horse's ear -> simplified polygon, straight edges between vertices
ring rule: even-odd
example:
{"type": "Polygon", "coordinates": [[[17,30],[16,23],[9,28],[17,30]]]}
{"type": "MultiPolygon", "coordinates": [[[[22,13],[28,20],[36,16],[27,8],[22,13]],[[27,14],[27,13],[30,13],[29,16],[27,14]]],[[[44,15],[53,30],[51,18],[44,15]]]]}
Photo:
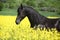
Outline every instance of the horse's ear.
{"type": "Polygon", "coordinates": [[[21,9],[23,9],[23,5],[21,3],[21,9]]]}

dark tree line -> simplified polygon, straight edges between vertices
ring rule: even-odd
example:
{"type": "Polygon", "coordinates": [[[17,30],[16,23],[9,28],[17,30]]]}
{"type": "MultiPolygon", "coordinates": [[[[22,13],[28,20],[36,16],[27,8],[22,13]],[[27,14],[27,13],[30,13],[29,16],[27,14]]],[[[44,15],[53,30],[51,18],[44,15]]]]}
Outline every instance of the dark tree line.
{"type": "Polygon", "coordinates": [[[53,9],[50,9],[50,10],[54,11],[54,10],[57,11],[54,9],[58,9],[57,13],[58,11],[60,14],[60,0],[0,0],[0,10],[3,8],[12,8],[10,9],[14,8],[18,8],[16,7],[20,6],[21,2],[24,6],[25,5],[31,6],[39,10],[42,9],[43,9],[45,10],[46,9],[48,9],[49,10],[49,7],[53,9]],[[44,7],[47,7],[45,9],[44,9],[44,7]]]}

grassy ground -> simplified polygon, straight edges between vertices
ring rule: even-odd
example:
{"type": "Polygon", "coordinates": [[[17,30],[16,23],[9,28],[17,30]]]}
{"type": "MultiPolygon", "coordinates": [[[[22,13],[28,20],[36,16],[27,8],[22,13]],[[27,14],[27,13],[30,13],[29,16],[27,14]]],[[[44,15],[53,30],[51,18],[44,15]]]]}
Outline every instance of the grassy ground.
{"type": "Polygon", "coordinates": [[[17,15],[17,9],[12,9],[4,8],[1,12],[0,10],[0,15],[14,15],[12,16],[17,15]]]}
{"type": "Polygon", "coordinates": [[[44,11],[40,11],[40,14],[45,16],[48,17],[60,17],[60,15],[57,14],[57,12],[50,12],[44,11]]]}
{"type": "Polygon", "coordinates": [[[15,22],[16,16],[1,16],[0,14],[0,40],[60,40],[60,33],[55,30],[51,32],[52,31],[46,31],[46,29],[42,31],[38,28],[39,29],[35,30],[31,28],[30,27],[30,23],[27,17],[23,19],[19,25],[16,25],[15,22]]]}
{"type": "MultiPolygon", "coordinates": [[[[12,9],[4,8],[1,12],[0,10],[0,15],[17,15],[17,9],[12,9]]],[[[60,17],[60,15],[59,15],[55,12],[51,12],[43,11],[39,11],[41,15],[43,15],[47,17],[49,16],[56,17],[60,17]]]]}

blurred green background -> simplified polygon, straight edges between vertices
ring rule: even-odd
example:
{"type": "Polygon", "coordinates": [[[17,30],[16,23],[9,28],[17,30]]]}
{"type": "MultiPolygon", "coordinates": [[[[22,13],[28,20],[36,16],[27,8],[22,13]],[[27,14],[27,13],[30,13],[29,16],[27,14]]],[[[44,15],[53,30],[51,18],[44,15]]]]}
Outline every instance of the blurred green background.
{"type": "Polygon", "coordinates": [[[34,8],[36,11],[40,12],[40,14],[45,16],[48,17],[46,16],[51,16],[56,17],[54,16],[59,17],[60,17],[60,0],[0,0],[0,15],[15,15],[13,16],[17,15],[17,9],[20,5],[22,3],[24,5],[30,6],[34,8]]]}

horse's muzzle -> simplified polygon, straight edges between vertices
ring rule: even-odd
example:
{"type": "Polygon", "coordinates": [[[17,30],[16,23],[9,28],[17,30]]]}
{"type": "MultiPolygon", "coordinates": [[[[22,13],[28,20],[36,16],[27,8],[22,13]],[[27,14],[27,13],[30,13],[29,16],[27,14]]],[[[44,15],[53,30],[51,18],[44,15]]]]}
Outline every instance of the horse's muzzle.
{"type": "Polygon", "coordinates": [[[18,23],[16,21],[15,23],[18,25],[18,23]]]}
{"type": "Polygon", "coordinates": [[[20,22],[20,20],[16,20],[15,23],[18,25],[20,22]]]}

